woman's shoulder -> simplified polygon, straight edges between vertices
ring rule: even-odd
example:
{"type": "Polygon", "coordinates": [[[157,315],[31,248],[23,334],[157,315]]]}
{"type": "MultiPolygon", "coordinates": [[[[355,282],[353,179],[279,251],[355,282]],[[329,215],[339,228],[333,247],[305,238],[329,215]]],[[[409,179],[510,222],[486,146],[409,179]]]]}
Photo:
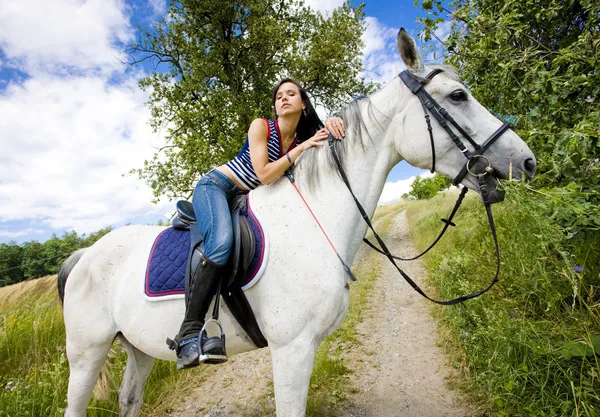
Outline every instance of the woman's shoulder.
{"type": "Polygon", "coordinates": [[[260,136],[265,138],[268,138],[270,131],[270,124],[268,119],[262,118],[258,118],[253,120],[251,124],[248,132],[248,136],[260,136]]]}
{"type": "Polygon", "coordinates": [[[251,128],[254,127],[263,127],[268,129],[269,127],[273,122],[273,121],[266,118],[257,118],[253,120],[250,126],[251,128]]]}

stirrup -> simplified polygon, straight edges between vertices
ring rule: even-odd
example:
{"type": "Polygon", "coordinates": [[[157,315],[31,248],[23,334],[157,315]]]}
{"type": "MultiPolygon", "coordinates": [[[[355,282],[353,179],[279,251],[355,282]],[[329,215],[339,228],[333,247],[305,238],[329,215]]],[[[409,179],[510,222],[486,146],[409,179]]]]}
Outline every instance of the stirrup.
{"type": "Polygon", "coordinates": [[[200,333],[199,348],[199,362],[209,364],[218,364],[226,362],[228,359],[226,352],[225,342],[226,342],[224,333],[221,325],[219,321],[211,317],[204,325],[200,333]],[[208,337],[206,331],[207,324],[215,322],[219,328],[221,333],[220,337],[218,336],[208,337]],[[206,345],[207,346],[206,353],[204,350],[206,345]]]}

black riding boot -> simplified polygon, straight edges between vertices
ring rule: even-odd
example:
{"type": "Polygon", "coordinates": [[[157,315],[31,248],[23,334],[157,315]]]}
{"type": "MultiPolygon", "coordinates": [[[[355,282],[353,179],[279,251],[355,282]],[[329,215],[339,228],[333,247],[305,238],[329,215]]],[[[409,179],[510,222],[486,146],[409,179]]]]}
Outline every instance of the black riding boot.
{"type": "MultiPolygon", "coordinates": [[[[179,332],[175,339],[177,356],[177,369],[181,369],[199,366],[200,341],[199,336],[205,322],[205,318],[212,300],[216,294],[219,282],[222,278],[223,266],[218,265],[203,256],[199,264],[198,268],[189,288],[188,298],[185,316],[179,332]]],[[[225,350],[220,338],[211,338],[204,341],[203,352],[222,354],[225,350]]]]}

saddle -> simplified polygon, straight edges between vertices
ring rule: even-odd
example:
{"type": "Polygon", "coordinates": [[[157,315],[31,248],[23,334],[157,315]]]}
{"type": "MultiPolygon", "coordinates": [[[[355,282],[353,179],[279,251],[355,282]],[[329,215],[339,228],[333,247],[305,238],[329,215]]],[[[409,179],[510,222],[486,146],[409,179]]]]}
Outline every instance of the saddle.
{"type": "MultiPolygon", "coordinates": [[[[245,195],[241,195],[234,200],[231,209],[231,213],[234,236],[231,255],[224,269],[221,286],[224,290],[220,294],[234,317],[257,347],[266,347],[268,344],[259,328],[252,310],[242,289],[248,270],[255,254],[255,237],[248,218],[245,195]]],[[[204,243],[200,231],[194,226],[197,221],[193,206],[189,201],[181,200],[176,203],[177,213],[172,222],[174,229],[190,231],[190,246],[185,273],[186,305],[188,300],[188,289],[192,278],[196,272],[204,250],[204,243]]]]}

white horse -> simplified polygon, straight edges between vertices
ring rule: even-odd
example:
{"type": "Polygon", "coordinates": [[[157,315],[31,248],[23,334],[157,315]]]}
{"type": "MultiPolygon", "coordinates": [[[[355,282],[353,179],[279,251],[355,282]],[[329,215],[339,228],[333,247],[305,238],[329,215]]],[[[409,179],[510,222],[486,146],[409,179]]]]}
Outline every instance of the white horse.
{"type": "MultiPolygon", "coordinates": [[[[176,361],[175,354],[164,341],[177,333],[184,314],[183,299],[148,302],[141,292],[148,257],[154,240],[164,228],[152,226],[128,226],[109,233],[84,252],[76,252],[62,267],[68,278],[64,287],[64,314],[66,330],[66,346],[70,369],[66,417],[84,417],[95,382],[115,338],[119,336],[126,347],[128,360],[119,394],[121,416],[139,416],[144,387],[155,358],[176,361]]],[[[344,269],[298,195],[286,178],[251,192],[252,208],[262,220],[270,239],[270,253],[263,277],[245,293],[271,352],[277,416],[305,416],[309,381],[314,362],[314,354],[320,343],[340,325],[347,312],[349,294],[344,269]]],[[[371,217],[374,212],[388,173],[401,159],[424,170],[432,166],[432,152],[421,103],[397,76],[385,87],[366,98],[352,102],[342,113],[347,127],[347,137],[337,145],[343,156],[346,171],[355,193],[371,217]]],[[[326,145],[308,153],[298,162],[296,170],[297,184],[346,263],[351,264],[366,232],[366,226],[332,162],[330,149],[326,145]]],[[[424,87],[454,118],[479,145],[502,124],[466,92],[451,69],[447,68],[424,87]]],[[[536,160],[526,144],[512,131],[507,131],[485,152],[499,178],[507,178],[511,159],[513,175],[533,177],[536,160]]],[[[436,171],[453,179],[467,160],[434,119],[432,123],[435,141],[436,171]]],[[[245,352],[256,348],[224,306],[221,315],[229,355],[245,352]]],[[[407,69],[417,77],[425,77],[432,69],[423,65],[414,40],[402,29],[398,35],[398,47],[407,69]]],[[[462,181],[463,186],[479,191],[478,182],[468,174],[462,181]]]]}

